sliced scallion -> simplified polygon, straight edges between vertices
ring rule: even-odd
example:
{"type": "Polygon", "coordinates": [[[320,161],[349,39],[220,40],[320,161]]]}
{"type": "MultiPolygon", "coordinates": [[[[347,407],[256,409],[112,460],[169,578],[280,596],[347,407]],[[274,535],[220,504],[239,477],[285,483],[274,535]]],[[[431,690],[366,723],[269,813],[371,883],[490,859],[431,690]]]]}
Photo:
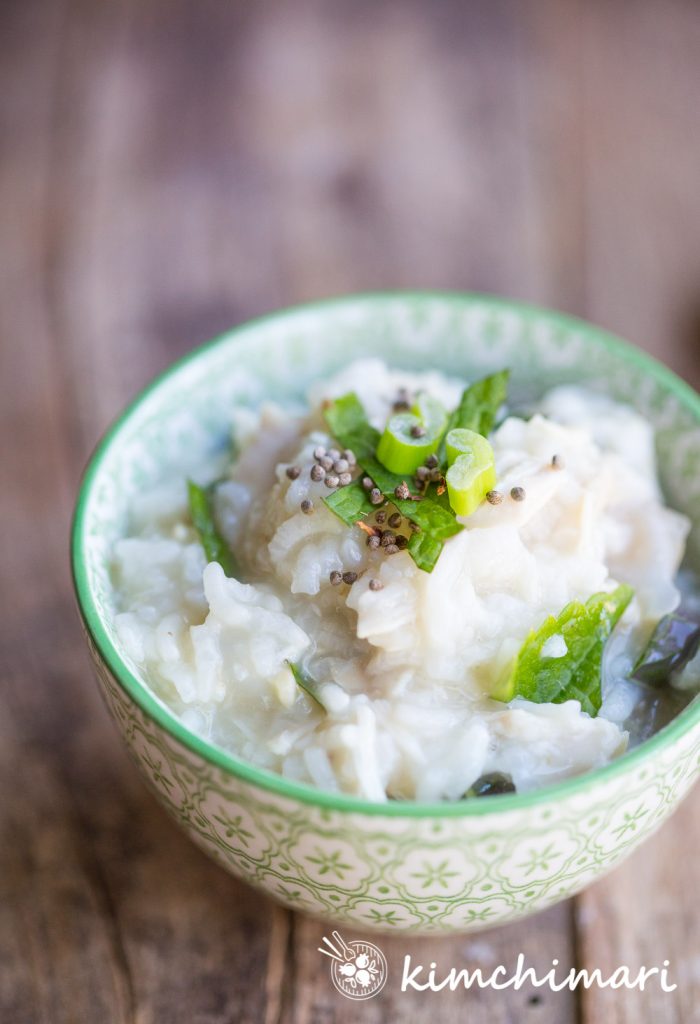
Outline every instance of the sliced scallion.
{"type": "Polygon", "coordinates": [[[447,413],[441,404],[431,396],[424,394],[419,396],[416,403],[410,412],[396,414],[391,417],[379,441],[376,452],[377,459],[392,473],[411,475],[438,447],[447,423],[447,413]]]}
{"type": "Polygon", "coordinates": [[[495,463],[493,449],[486,438],[475,432],[461,427],[449,431],[445,440],[445,446],[449,468],[445,478],[451,507],[458,516],[470,516],[481,503],[487,493],[494,488],[496,481],[495,463]]]}

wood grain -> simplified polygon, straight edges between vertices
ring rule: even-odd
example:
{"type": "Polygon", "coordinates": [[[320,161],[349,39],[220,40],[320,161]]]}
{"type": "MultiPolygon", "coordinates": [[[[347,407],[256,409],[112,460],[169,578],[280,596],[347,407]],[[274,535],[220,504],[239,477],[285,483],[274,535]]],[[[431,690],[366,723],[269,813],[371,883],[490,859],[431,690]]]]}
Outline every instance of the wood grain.
{"type": "MultiPolygon", "coordinates": [[[[700,7],[689,2],[546,0],[434,3],[357,0],[284,2],[9,0],[0,7],[0,421],[2,489],[0,659],[0,1019],[16,1024],[83,1022],[305,1024],[358,1019],[357,1007],[334,993],[316,951],[323,925],[273,906],[207,861],[172,825],[138,780],[96,694],[73,609],[66,550],[71,508],[82,465],[102,429],[138,388],[176,356],[230,324],[285,303],[360,289],[421,286],[497,291],[590,316],[656,353],[695,382],[700,379],[698,70],[700,7]]],[[[576,900],[523,923],[471,937],[436,941],[387,938],[380,943],[397,975],[407,951],[417,963],[512,965],[520,951],[536,966],[615,966],[672,961],[679,987],[675,994],[484,992],[403,996],[392,986],[362,1008],[361,1020],[688,1022],[700,1020],[700,938],[696,919],[698,795],[624,867],[576,900]]]]}

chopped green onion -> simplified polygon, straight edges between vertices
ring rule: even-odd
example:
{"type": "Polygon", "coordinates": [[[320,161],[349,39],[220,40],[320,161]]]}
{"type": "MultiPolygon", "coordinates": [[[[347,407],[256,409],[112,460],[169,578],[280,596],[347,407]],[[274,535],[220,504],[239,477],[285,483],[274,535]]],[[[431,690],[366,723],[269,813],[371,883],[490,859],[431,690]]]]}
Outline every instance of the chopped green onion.
{"type": "MultiPolygon", "coordinates": [[[[509,370],[502,370],[475,382],[464,390],[459,404],[449,417],[447,431],[457,428],[466,428],[487,437],[493,428],[499,408],[506,402],[509,376],[509,370]]],[[[443,440],[438,451],[438,456],[442,465],[446,461],[445,444],[443,440]]]]}
{"type": "MultiPolygon", "coordinates": [[[[440,497],[424,496],[418,501],[396,498],[395,489],[404,482],[404,476],[390,472],[374,455],[380,436],[367,420],[364,409],[356,394],[350,393],[337,399],[325,410],[324,415],[331,434],[345,448],[351,448],[364,472],[388,500],[422,532],[412,534],[407,550],[418,567],[427,572],[432,571],[446,539],[462,530],[463,526],[457,521],[453,512],[440,497]]],[[[345,524],[351,525],[376,510],[360,483],[356,481],[322,500],[345,524]]]]}
{"type": "Polygon", "coordinates": [[[216,525],[209,491],[190,480],[187,481],[190,516],[203,548],[208,562],[218,562],[228,577],[238,577],[239,573],[236,560],[228,545],[220,533],[216,525]]]}
{"type": "Polygon", "coordinates": [[[315,680],[298,665],[297,663],[287,660],[286,663],[290,669],[297,685],[324,713],[327,710],[317,694],[317,684],[315,680]]]}
{"type": "Polygon", "coordinates": [[[412,475],[428,456],[436,451],[447,423],[447,415],[443,407],[436,399],[424,394],[419,397],[411,412],[395,414],[389,420],[376,448],[376,457],[389,471],[397,474],[412,475]]]}
{"type": "Polygon", "coordinates": [[[496,481],[494,454],[491,445],[482,435],[464,428],[451,429],[445,438],[445,446],[449,468],[446,475],[446,481],[450,504],[457,516],[469,516],[480,504],[488,491],[494,488],[496,481]]]}

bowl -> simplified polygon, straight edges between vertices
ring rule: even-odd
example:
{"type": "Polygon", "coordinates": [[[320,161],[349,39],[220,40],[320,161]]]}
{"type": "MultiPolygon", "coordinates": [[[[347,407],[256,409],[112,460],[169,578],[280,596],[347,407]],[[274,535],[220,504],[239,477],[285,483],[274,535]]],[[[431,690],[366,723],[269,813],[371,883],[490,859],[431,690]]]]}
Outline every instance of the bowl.
{"type": "Polygon", "coordinates": [[[658,734],[607,766],[530,794],[504,795],[452,804],[376,803],[317,790],[249,764],[194,734],[152,693],[120,646],[113,625],[115,601],[108,570],[110,546],[124,531],[131,496],[181,465],[184,450],[194,459],[214,451],[226,439],[228,414],[234,403],[253,406],[267,396],[298,400],[309,382],[338,369],[348,358],[380,353],[390,364],[415,369],[431,367],[471,376],[510,366],[517,398],[528,399],[554,384],[577,381],[631,403],[655,425],[661,478],[669,502],[694,519],[688,558],[697,565],[700,548],[700,397],[670,371],[627,344],[586,323],[558,314],[487,296],[423,293],[356,295],[279,312],[230,331],[182,359],[146,388],[109,430],[88,465],[77,500],[72,539],[72,565],[79,608],[102,694],[130,753],[157,798],[191,839],[232,873],[286,905],[359,929],[424,933],[467,932],[533,913],[572,895],[616,865],[662,824],[694,782],[700,762],[700,703],[697,699],[658,734]]]}

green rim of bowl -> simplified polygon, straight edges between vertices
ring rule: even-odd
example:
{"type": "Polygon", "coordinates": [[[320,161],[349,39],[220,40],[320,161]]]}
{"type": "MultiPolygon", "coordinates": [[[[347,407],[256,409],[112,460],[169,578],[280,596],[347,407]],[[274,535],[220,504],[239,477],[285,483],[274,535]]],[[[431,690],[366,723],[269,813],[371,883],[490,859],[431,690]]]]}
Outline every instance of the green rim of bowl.
{"type": "Polygon", "coordinates": [[[438,300],[452,304],[467,305],[474,302],[491,305],[497,310],[510,310],[526,320],[544,318],[563,327],[573,328],[585,335],[587,343],[599,346],[658,380],[700,422],[700,397],[691,387],[655,359],[600,328],[569,315],[486,294],[431,291],[390,291],[365,293],[333,298],[288,308],[251,320],[210,340],[173,363],[138,394],[104,434],[88,462],[79,488],[71,534],[71,567],[80,612],[90,636],[113,675],[142,711],[186,748],[224,772],[278,795],[340,812],[413,818],[474,816],[537,806],[570,797],[599,782],[611,780],[642,764],[648,758],[674,743],[700,722],[700,700],[694,701],[655,735],[608,765],[529,793],[453,803],[392,802],[380,803],[323,791],[305,783],[294,781],[245,761],[191,732],[163,702],[127,667],[108,634],[89,586],[84,545],[86,516],[92,490],[107,452],[118,442],[123,427],[138,408],[160,385],[209,350],[256,331],[260,326],[314,312],[394,301],[438,300]]]}

